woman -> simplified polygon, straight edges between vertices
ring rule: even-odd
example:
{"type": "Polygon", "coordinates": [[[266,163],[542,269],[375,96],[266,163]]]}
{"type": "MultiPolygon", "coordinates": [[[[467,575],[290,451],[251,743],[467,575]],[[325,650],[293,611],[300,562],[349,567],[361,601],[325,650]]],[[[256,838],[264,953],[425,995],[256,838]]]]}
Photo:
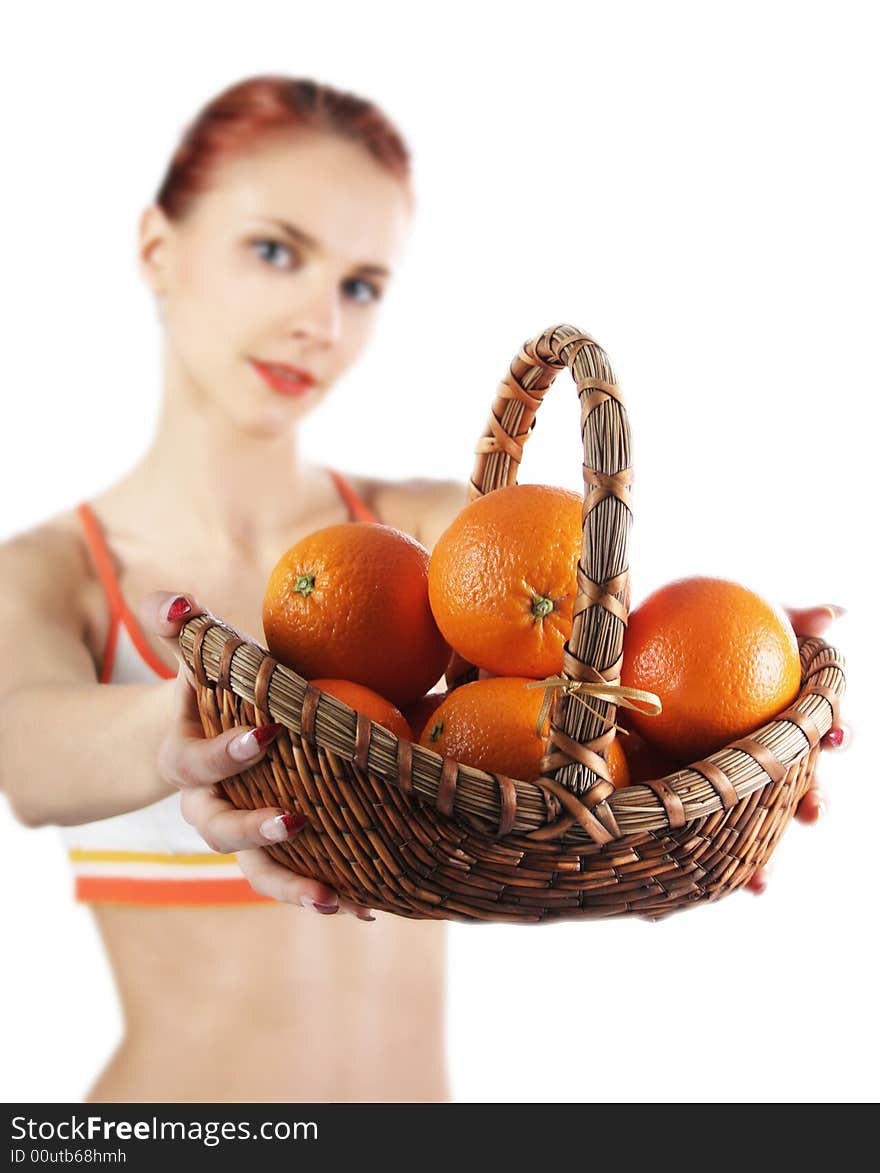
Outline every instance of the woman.
{"type": "MultiPolygon", "coordinates": [[[[88,1101],[446,1101],[449,1093],[444,1041],[445,924],[377,914],[349,903],[325,885],[281,868],[260,847],[301,830],[301,822],[275,809],[239,813],[217,795],[213,784],[258,760],[275,731],[242,728],[203,738],[191,678],[177,656],[176,633],[204,602],[240,630],[260,636],[262,592],[280,552],[314,529],[348,519],[379,520],[407,531],[429,548],[467,499],[464,483],[350,478],[301,458],[298,425],[363,353],[406,239],[413,207],[406,148],[389,122],[369,103],[308,82],[269,77],[244,80],[209,103],[186,133],[155,199],[140,219],[140,267],[156,298],[164,338],[164,404],[153,442],[138,466],[99,496],[5,543],[0,552],[4,591],[0,629],[6,681],[0,713],[0,778],[16,816],[29,825],[60,824],[68,837],[79,897],[91,906],[117,982],[125,1026],[124,1039],[87,1097],[88,1101]]],[[[791,614],[801,630],[821,632],[832,614],[819,608],[791,614]]],[[[818,793],[809,793],[798,815],[808,822],[819,815],[818,793]]]]}

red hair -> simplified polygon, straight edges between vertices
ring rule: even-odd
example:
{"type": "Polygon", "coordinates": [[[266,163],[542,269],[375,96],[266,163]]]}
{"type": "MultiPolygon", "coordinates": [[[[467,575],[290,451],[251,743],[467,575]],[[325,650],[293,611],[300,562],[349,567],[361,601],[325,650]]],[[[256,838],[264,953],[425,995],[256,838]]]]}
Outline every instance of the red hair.
{"type": "Polygon", "coordinates": [[[306,79],[295,79],[280,75],[260,75],[234,83],[206,104],[185,130],[154,199],[171,220],[183,220],[197,195],[209,188],[214,170],[222,161],[254,147],[260,138],[282,130],[317,131],[336,135],[362,144],[383,167],[400,179],[410,193],[410,154],[399,132],[376,105],[364,99],[306,79]]]}

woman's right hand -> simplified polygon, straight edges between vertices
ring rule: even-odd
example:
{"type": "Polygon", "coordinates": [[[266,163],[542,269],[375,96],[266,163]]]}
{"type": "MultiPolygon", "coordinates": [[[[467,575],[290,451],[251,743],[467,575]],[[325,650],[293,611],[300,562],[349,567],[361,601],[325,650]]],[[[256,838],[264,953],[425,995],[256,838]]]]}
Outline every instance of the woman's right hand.
{"type": "Polygon", "coordinates": [[[182,624],[205,611],[191,596],[158,591],[143,597],[137,609],[144,628],[164,640],[179,662],[178,676],[170,683],[174,690],[172,723],[159,749],[158,766],[163,779],[181,790],[181,813],[214,851],[225,854],[235,853],[242,871],[256,892],[281,902],[301,904],[327,916],[340,910],[363,920],[375,920],[368,909],[340,897],[331,887],[317,880],[296,873],[272,859],[261,847],[293,836],[308,824],[307,818],[273,807],[241,812],[223,796],[217,783],[246,769],[256,763],[281,727],[268,726],[255,730],[250,726],[235,727],[211,738],[204,735],[197,703],[196,682],[180,652],[178,638],[182,624]]]}

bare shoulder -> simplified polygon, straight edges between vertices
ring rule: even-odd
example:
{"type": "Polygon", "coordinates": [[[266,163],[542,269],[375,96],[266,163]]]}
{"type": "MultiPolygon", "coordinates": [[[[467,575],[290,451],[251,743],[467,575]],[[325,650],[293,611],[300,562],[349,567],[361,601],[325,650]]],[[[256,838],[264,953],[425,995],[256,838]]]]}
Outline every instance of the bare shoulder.
{"type": "Polygon", "coordinates": [[[59,595],[69,599],[78,592],[74,590],[88,578],[88,565],[77,518],[71,510],[12,534],[0,543],[0,571],[4,584],[14,582],[16,586],[42,590],[55,589],[59,595]]]}
{"type": "Polygon", "coordinates": [[[440,535],[468,502],[469,483],[452,479],[419,477],[392,481],[365,477],[351,476],[351,484],[384,523],[400,529],[414,537],[430,550],[440,535]]]}
{"type": "Polygon", "coordinates": [[[86,641],[87,619],[84,603],[84,588],[89,576],[87,555],[76,528],[78,518],[64,514],[20,531],[0,542],[0,576],[4,589],[0,594],[0,625],[6,638],[19,641],[32,624],[38,622],[41,628],[70,637],[72,642],[86,641]]]}
{"type": "Polygon", "coordinates": [[[93,683],[97,681],[95,662],[89,646],[84,584],[87,580],[86,556],[75,527],[78,520],[74,514],[72,526],[69,518],[56,518],[17,532],[0,543],[0,575],[4,588],[0,593],[0,658],[6,670],[0,684],[0,704],[19,689],[43,683],[93,683]]]}

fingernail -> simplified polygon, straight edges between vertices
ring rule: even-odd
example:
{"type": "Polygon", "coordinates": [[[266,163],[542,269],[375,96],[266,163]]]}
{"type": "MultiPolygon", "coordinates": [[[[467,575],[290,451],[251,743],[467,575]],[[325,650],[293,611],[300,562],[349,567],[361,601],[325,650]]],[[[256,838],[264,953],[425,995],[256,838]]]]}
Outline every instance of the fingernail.
{"type": "Polygon", "coordinates": [[[239,761],[245,761],[257,756],[274,740],[284,727],[281,723],[275,723],[255,728],[231,741],[228,748],[228,752],[233,759],[239,761]]]}
{"type": "Polygon", "coordinates": [[[180,618],[192,611],[192,607],[189,601],[183,596],[177,596],[171,603],[166,614],[166,621],[172,621],[180,618]]]}
{"type": "Polygon", "coordinates": [[[330,915],[339,911],[339,907],[338,903],[330,904],[323,904],[315,901],[308,897],[302,897],[301,901],[302,907],[310,908],[324,915],[330,915]]]}
{"type": "Polygon", "coordinates": [[[839,727],[835,727],[828,731],[825,739],[827,744],[834,748],[839,748],[843,743],[845,739],[845,733],[843,729],[839,727]]]}
{"type": "Polygon", "coordinates": [[[290,813],[285,813],[263,821],[260,827],[260,832],[263,837],[271,841],[276,842],[289,838],[305,828],[309,821],[306,816],[290,813]]]}
{"type": "Polygon", "coordinates": [[[823,605],[826,610],[830,612],[832,618],[836,619],[841,617],[847,613],[847,609],[842,606],[834,604],[823,605]]]}
{"type": "Polygon", "coordinates": [[[358,919],[365,921],[375,921],[376,917],[372,915],[368,914],[369,915],[364,915],[358,914],[358,919]]]}

